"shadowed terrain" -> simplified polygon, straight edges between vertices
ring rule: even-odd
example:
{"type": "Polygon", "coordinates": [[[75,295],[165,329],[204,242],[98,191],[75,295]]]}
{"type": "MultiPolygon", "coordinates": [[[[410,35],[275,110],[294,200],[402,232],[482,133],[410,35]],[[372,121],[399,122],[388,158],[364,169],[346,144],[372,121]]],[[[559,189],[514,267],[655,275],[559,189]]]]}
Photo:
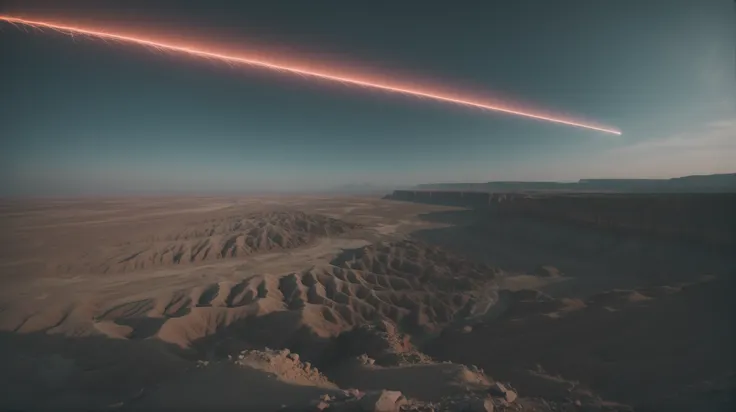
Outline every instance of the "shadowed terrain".
{"type": "Polygon", "coordinates": [[[712,210],[709,219],[718,219],[730,198],[705,195],[677,203],[654,198],[522,196],[486,197],[485,204],[471,209],[364,197],[283,197],[72,200],[5,202],[0,209],[3,226],[0,301],[0,351],[4,367],[0,375],[8,394],[1,407],[40,410],[64,407],[82,409],[240,408],[264,410],[373,410],[391,389],[404,395],[394,399],[396,409],[464,411],[489,401],[498,410],[727,410],[734,394],[731,303],[735,259],[722,247],[732,241],[713,225],[687,225],[676,217],[696,210],[712,210]],[[661,224],[653,231],[633,224],[631,212],[642,204],[657,211],[661,224]],[[622,213],[606,216],[605,225],[588,217],[615,209],[622,213]]]}

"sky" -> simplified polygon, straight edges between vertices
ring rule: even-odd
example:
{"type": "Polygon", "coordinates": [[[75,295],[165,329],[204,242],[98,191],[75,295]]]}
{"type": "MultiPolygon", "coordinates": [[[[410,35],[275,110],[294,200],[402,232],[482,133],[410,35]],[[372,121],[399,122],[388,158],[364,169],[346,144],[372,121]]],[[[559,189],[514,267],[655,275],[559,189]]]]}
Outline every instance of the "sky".
{"type": "Polygon", "coordinates": [[[573,181],[582,178],[662,178],[686,175],[736,172],[736,14],[733,0],[570,0],[470,1],[462,3],[414,1],[376,1],[368,2],[275,0],[268,2],[180,1],[15,1],[3,1],[0,14],[78,24],[102,29],[144,33],[168,40],[194,42],[218,50],[237,51],[366,73],[384,79],[433,86],[594,121],[623,131],[619,136],[416,98],[154,51],[136,46],[22,30],[0,22],[0,196],[104,195],[125,194],[296,192],[323,191],[344,185],[365,184],[388,187],[425,183],[512,180],[573,181]]]}

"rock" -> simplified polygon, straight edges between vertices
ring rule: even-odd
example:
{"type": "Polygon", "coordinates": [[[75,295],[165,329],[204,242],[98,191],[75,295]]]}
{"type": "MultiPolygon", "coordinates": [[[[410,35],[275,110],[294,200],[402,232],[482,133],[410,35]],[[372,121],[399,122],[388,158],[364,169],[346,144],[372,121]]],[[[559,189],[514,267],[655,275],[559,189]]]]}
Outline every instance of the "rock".
{"type": "Polygon", "coordinates": [[[320,401],[318,402],[312,406],[312,411],[317,412],[321,412],[326,410],[330,408],[330,404],[324,401],[320,401]]]}
{"type": "Polygon", "coordinates": [[[288,355],[289,358],[295,361],[299,361],[299,355],[297,353],[293,353],[293,352],[288,355]]]}
{"type": "Polygon", "coordinates": [[[466,410],[469,412],[494,412],[494,404],[492,398],[474,398],[469,401],[466,410]]]}
{"type": "Polygon", "coordinates": [[[367,355],[366,354],[362,354],[357,358],[360,363],[364,365],[374,365],[375,363],[375,359],[371,358],[367,355]]]}
{"type": "Polygon", "coordinates": [[[504,385],[498,382],[495,382],[489,387],[488,392],[492,395],[497,397],[501,397],[505,396],[506,388],[504,385]]]}
{"type": "Polygon", "coordinates": [[[367,393],[360,399],[360,405],[363,411],[368,412],[398,412],[401,405],[405,404],[405,399],[400,391],[396,391],[382,390],[384,391],[367,393]]]}
{"type": "Polygon", "coordinates": [[[518,396],[514,390],[509,389],[504,385],[496,381],[489,389],[489,393],[494,396],[503,398],[505,401],[510,403],[515,401],[518,396]]]}
{"type": "Polygon", "coordinates": [[[356,389],[348,389],[342,391],[344,398],[349,399],[347,398],[360,399],[364,395],[360,390],[356,389]]]}
{"type": "Polygon", "coordinates": [[[473,331],[473,327],[470,325],[465,325],[461,330],[462,333],[469,333],[473,331]]]}

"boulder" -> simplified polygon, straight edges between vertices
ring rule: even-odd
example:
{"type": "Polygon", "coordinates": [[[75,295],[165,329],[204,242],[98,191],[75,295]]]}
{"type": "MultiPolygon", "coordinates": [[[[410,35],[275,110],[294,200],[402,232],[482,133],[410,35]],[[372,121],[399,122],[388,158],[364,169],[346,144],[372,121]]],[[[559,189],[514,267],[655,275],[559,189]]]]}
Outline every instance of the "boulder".
{"type": "Polygon", "coordinates": [[[362,410],[366,412],[398,412],[401,405],[403,405],[406,401],[401,392],[397,391],[382,390],[378,392],[368,392],[361,398],[360,403],[362,410]]]}

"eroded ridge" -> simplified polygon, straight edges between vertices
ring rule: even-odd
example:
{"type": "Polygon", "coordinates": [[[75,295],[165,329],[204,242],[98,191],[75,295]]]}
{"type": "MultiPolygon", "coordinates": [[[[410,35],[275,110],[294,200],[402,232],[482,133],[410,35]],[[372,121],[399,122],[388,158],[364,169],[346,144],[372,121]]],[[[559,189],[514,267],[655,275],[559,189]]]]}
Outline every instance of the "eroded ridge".
{"type": "Polygon", "coordinates": [[[388,320],[413,333],[434,333],[453,321],[476,315],[494,306],[498,296],[494,278],[497,272],[494,268],[469,263],[437,249],[414,242],[381,243],[342,253],[332,263],[278,276],[270,275],[248,277],[239,281],[224,281],[204,284],[146,299],[120,303],[101,312],[97,319],[131,327],[125,334],[129,338],[155,335],[164,340],[185,347],[200,339],[232,326],[238,321],[280,314],[288,318],[289,322],[279,322],[281,329],[306,330],[317,336],[332,337],[358,326],[388,320]],[[136,332],[136,325],[149,325],[157,324],[156,331],[136,332]],[[149,319],[142,323],[138,319],[149,319]],[[157,323],[150,318],[159,319],[157,323]]]}
{"type": "Polygon", "coordinates": [[[304,213],[299,211],[273,211],[232,216],[200,222],[182,227],[162,235],[149,237],[116,245],[110,250],[88,253],[75,264],[59,265],[56,270],[63,272],[70,272],[82,266],[84,270],[99,273],[119,273],[173,265],[192,263],[252,255],[258,253],[292,249],[309,244],[320,237],[339,236],[360,226],[358,225],[321,215],[304,213]]]}

